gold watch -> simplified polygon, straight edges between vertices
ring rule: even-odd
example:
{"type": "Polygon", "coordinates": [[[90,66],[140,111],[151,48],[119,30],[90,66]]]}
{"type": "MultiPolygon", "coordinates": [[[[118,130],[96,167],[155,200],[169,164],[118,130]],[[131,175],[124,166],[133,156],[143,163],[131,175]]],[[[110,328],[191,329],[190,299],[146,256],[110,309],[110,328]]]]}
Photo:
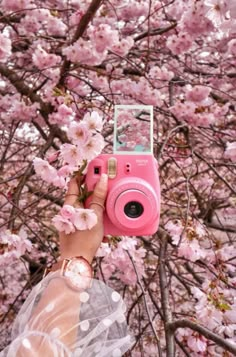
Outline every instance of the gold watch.
{"type": "Polygon", "coordinates": [[[71,258],[67,258],[54,264],[51,268],[47,268],[44,273],[44,277],[50,272],[54,272],[60,269],[60,275],[65,277],[69,286],[74,289],[79,291],[87,289],[91,284],[91,280],[93,277],[93,272],[92,268],[90,264],[84,257],[80,256],[76,256],[71,258]]]}

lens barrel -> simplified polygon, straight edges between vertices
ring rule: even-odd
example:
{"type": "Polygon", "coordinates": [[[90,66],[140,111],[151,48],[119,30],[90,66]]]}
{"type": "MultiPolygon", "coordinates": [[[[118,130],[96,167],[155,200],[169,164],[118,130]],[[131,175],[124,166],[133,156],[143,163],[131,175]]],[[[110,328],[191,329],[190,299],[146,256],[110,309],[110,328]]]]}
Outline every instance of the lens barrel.
{"type": "Polygon", "coordinates": [[[124,207],[124,211],[127,217],[128,216],[130,218],[137,218],[141,216],[144,210],[143,205],[140,203],[136,201],[130,201],[132,202],[128,202],[124,207]]]}

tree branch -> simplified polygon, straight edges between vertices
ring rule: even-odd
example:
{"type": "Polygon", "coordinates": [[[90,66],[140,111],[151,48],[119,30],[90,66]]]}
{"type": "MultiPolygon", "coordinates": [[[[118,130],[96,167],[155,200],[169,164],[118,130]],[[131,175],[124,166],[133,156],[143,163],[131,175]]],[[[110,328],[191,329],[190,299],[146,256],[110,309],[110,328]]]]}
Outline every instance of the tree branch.
{"type": "Polygon", "coordinates": [[[201,155],[195,151],[192,152],[196,155],[194,156],[196,156],[207,164],[208,166],[223,183],[224,181],[224,183],[229,189],[233,194],[236,194],[236,191],[227,180],[223,177],[222,176],[214,167],[211,163],[210,163],[201,155]]]}
{"type": "Polygon", "coordinates": [[[164,318],[164,324],[166,340],[166,357],[173,357],[175,356],[175,352],[174,335],[173,331],[169,329],[169,324],[173,323],[172,322],[172,313],[169,301],[169,295],[167,277],[165,266],[165,259],[167,247],[167,242],[168,238],[167,235],[163,234],[159,234],[159,236],[161,240],[160,244],[159,263],[159,275],[160,283],[161,301],[164,318]]]}
{"type": "MultiPolygon", "coordinates": [[[[3,77],[7,78],[20,94],[29,98],[32,103],[39,103],[40,107],[40,113],[44,119],[50,130],[52,134],[53,131],[53,135],[59,138],[63,143],[68,142],[68,139],[65,132],[56,125],[51,125],[48,120],[48,115],[53,112],[53,108],[51,104],[43,101],[39,95],[35,93],[34,89],[27,86],[23,79],[5,65],[0,62],[0,73],[3,77]]],[[[35,126],[42,136],[44,140],[48,140],[48,138],[40,127],[36,122],[32,121],[35,126]]]]}
{"type": "Polygon", "coordinates": [[[174,332],[175,331],[179,328],[189,328],[197,332],[202,335],[207,339],[211,340],[224,349],[236,355],[236,344],[234,344],[226,340],[198,323],[198,324],[186,319],[181,319],[168,323],[168,328],[174,332]]]}
{"type": "Polygon", "coordinates": [[[165,28],[161,28],[148,31],[146,31],[140,34],[134,38],[135,43],[136,42],[146,37],[151,36],[162,35],[162,34],[167,32],[171,30],[177,26],[177,22],[175,22],[169,26],[165,28]]]}
{"type": "MultiPolygon", "coordinates": [[[[90,5],[86,13],[82,17],[78,26],[72,40],[70,44],[72,44],[78,40],[84,33],[95,14],[101,5],[101,4],[103,0],[93,0],[90,5]]],[[[71,62],[67,60],[65,60],[61,68],[60,79],[58,85],[58,86],[62,86],[64,83],[65,79],[70,67],[71,62]]]]}
{"type": "Polygon", "coordinates": [[[150,313],[148,306],[146,297],[146,293],[142,284],[139,277],[135,264],[128,250],[127,253],[130,259],[136,274],[137,280],[142,292],[144,300],[145,307],[148,317],[152,330],[156,340],[159,354],[160,357],[162,357],[162,352],[159,339],[157,335],[156,330],[153,324],[153,320],[150,313]]]}

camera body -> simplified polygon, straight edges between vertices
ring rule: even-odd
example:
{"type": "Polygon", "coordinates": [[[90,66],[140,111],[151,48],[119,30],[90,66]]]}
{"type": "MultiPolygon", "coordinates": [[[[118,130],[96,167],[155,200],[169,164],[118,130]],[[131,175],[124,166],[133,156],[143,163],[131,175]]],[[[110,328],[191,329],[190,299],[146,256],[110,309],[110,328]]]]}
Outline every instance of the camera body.
{"type": "MultiPolygon", "coordinates": [[[[89,163],[86,178],[87,189],[92,192],[102,173],[108,174],[108,192],[105,206],[104,219],[104,234],[107,235],[119,236],[124,235],[133,236],[154,234],[158,229],[160,213],[160,188],[158,172],[158,165],[156,160],[152,154],[129,155],[125,154],[101,154],[89,163]]],[[[88,207],[92,197],[88,197],[85,206],[88,207]]]]}

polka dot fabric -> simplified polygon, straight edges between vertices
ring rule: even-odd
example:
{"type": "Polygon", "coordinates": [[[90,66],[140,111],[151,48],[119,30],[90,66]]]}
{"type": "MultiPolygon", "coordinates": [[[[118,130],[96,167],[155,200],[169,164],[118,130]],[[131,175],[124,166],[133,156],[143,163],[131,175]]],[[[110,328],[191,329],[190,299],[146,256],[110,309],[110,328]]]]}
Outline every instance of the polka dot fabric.
{"type": "Polygon", "coordinates": [[[90,288],[80,292],[71,289],[66,283],[66,279],[57,272],[51,273],[38,284],[32,291],[22,307],[13,326],[12,335],[12,343],[4,351],[0,352],[0,357],[13,357],[19,355],[26,357],[38,356],[57,357],[77,357],[81,356],[92,357],[120,357],[133,345],[134,341],[129,333],[124,313],[126,308],[122,298],[119,293],[113,290],[99,280],[93,279],[90,288]]]}

